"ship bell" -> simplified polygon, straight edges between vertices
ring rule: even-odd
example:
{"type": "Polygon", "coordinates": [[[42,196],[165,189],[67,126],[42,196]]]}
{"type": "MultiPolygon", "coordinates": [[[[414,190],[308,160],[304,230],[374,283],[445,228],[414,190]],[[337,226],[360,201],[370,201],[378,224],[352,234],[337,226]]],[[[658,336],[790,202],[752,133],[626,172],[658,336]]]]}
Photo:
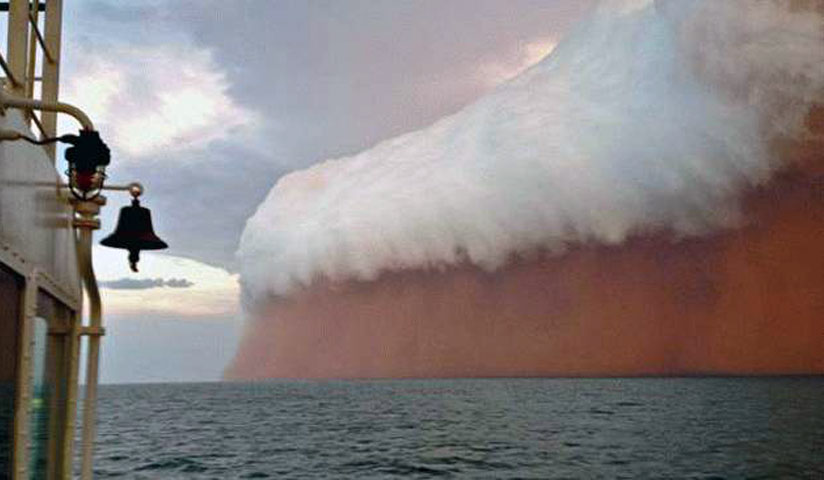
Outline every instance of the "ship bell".
{"type": "Polygon", "coordinates": [[[99,243],[105,246],[129,250],[128,260],[132,271],[137,272],[137,264],[141,250],[155,250],[164,249],[169,246],[156,235],[153,229],[150,209],[141,206],[137,198],[133,198],[131,206],[121,208],[117,225],[114,232],[99,243]]]}

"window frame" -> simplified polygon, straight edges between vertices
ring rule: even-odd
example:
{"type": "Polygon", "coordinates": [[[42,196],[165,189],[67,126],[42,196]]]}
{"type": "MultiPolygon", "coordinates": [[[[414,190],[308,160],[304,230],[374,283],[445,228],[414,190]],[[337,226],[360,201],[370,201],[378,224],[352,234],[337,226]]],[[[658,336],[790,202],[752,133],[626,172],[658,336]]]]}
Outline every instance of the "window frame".
{"type": "MultiPolygon", "coordinates": [[[[49,343],[51,344],[52,334],[61,336],[62,352],[60,356],[64,364],[61,369],[62,382],[65,387],[61,400],[63,405],[56,421],[60,428],[52,432],[50,424],[50,443],[49,450],[55,452],[53,465],[49,465],[49,478],[72,478],[73,450],[77,399],[82,302],[81,298],[72,295],[67,288],[62,287],[48,272],[35,266],[7,244],[0,241],[0,266],[21,278],[21,293],[18,308],[17,348],[14,388],[14,405],[12,433],[11,472],[13,478],[28,478],[30,414],[32,393],[32,361],[33,324],[38,314],[38,297],[44,292],[66,311],[63,319],[58,321],[65,328],[52,328],[53,321],[49,319],[49,343]]],[[[47,359],[51,363],[57,359],[47,359]]]]}

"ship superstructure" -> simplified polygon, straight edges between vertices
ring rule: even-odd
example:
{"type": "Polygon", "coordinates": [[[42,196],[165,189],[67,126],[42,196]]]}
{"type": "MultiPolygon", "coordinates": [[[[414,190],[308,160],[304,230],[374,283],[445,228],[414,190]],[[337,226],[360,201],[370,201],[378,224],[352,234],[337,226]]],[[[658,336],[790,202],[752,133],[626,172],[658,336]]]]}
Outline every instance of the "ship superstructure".
{"type": "MultiPolygon", "coordinates": [[[[99,340],[103,333],[99,295],[91,261],[92,231],[100,226],[96,215],[106,199],[99,194],[106,174],[98,165],[84,172],[85,164],[70,162],[68,181],[56,161],[55,141],[73,142],[82,137],[98,137],[90,120],[77,108],[58,102],[61,38],[62,0],[34,1],[14,0],[0,3],[0,12],[7,17],[7,43],[0,59],[4,77],[0,100],[0,253],[0,479],[63,479],[80,470],[82,478],[91,478],[99,340]],[[81,136],[57,136],[57,114],[67,113],[81,124],[81,136]],[[78,381],[81,364],[81,345],[85,343],[85,385],[82,392],[78,381]],[[78,428],[82,429],[80,446],[74,441],[78,428]],[[78,402],[82,402],[82,414],[78,417],[78,402]]],[[[129,190],[135,197],[143,191],[137,184],[114,189],[129,190]]],[[[108,164],[108,149],[100,142],[104,152],[108,164]]]]}

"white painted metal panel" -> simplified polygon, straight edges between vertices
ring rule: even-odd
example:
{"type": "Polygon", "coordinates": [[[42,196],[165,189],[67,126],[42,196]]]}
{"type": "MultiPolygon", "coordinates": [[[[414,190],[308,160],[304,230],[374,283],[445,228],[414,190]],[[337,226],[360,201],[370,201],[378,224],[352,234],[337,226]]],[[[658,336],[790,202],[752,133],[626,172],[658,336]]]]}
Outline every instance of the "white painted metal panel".
{"type": "MultiPolygon", "coordinates": [[[[72,212],[65,195],[58,187],[61,177],[44,150],[40,147],[21,142],[0,141],[0,247],[15,251],[27,263],[35,266],[50,280],[69,295],[79,299],[81,294],[74,237],[71,225],[72,212]]],[[[0,119],[0,128],[28,132],[19,111],[9,109],[0,119]]]]}

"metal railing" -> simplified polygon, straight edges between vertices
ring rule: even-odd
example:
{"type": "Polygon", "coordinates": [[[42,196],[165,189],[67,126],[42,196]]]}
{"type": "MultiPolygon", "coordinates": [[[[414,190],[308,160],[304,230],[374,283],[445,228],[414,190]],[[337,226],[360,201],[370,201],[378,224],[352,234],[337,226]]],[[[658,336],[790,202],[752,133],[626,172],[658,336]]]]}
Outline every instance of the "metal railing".
{"type": "MultiPolygon", "coordinates": [[[[3,88],[18,97],[49,102],[57,102],[58,94],[62,20],[62,0],[50,0],[44,1],[12,0],[8,2],[0,2],[0,12],[8,12],[7,52],[0,52],[0,66],[5,74],[3,88]],[[39,93],[34,84],[40,83],[39,93]],[[41,30],[41,11],[43,13],[41,30]]],[[[52,112],[37,113],[30,111],[25,113],[25,118],[29,128],[33,123],[41,139],[56,136],[56,114],[52,112]]],[[[43,147],[53,162],[55,158],[55,146],[51,144],[43,147]]]]}

